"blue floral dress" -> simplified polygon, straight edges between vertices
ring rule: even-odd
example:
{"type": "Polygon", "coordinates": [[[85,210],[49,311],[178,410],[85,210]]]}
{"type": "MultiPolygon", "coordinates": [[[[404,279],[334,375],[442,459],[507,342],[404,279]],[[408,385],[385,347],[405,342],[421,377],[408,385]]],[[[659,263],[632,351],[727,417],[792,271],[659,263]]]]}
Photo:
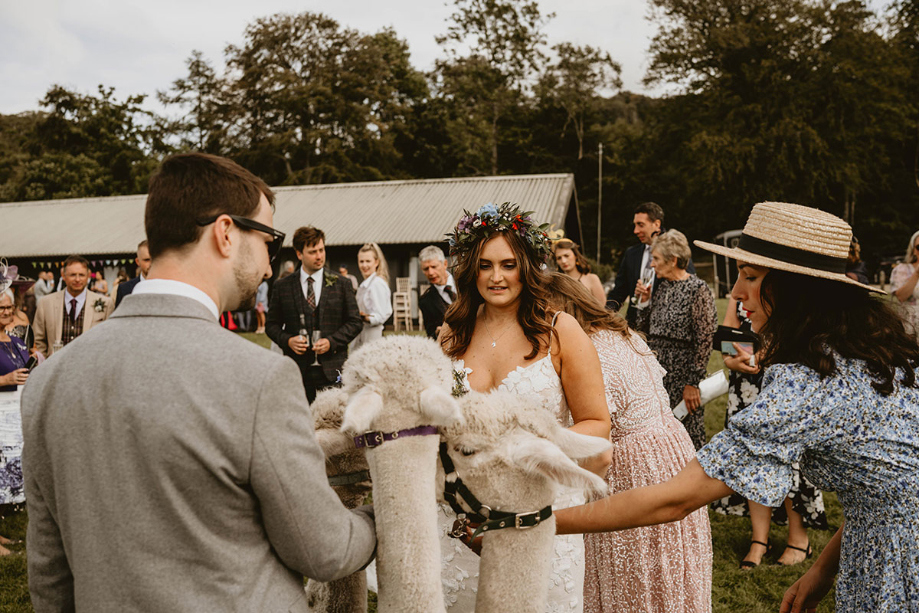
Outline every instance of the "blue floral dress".
{"type": "Polygon", "coordinates": [[[838,373],[822,380],[814,370],[799,364],[777,365],[767,369],[761,393],[754,403],[739,414],[696,455],[706,473],[746,497],[767,506],[778,507],[793,486],[793,463],[800,462],[801,472],[820,489],[837,492],[846,519],[836,591],[837,613],[919,613],[919,398],[919,390],[896,385],[894,393],[886,397],[876,392],[863,362],[836,357],[838,373]]]}

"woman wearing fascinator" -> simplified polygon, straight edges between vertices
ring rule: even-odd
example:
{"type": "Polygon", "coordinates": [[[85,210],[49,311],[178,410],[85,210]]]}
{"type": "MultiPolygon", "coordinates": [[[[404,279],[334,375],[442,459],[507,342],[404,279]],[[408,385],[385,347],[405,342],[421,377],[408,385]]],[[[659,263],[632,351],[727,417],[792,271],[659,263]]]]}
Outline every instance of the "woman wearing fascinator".
{"type": "Polygon", "coordinates": [[[806,573],[785,593],[780,612],[814,611],[836,581],[836,612],[919,613],[919,416],[919,344],[889,303],[870,296],[873,289],[844,275],[852,228],[834,215],[799,205],[768,202],[754,206],[737,247],[731,248],[696,241],[696,246],[737,260],[739,275],[731,295],[742,302],[762,343],[760,364],[765,368],[763,387],[756,400],[715,436],[677,476],[664,483],[620,493],[590,504],[557,512],[558,533],[607,532],[677,520],[699,507],[735,492],[764,506],[778,507],[793,486],[793,464],[800,463],[800,473],[820,489],[836,491],[846,520],[806,573]]]}
{"type": "MultiPolygon", "coordinates": [[[[22,431],[18,395],[20,387],[25,384],[29,376],[27,365],[30,356],[28,348],[21,339],[7,331],[14,323],[14,314],[17,310],[15,297],[12,285],[17,276],[15,267],[7,267],[5,262],[0,261],[0,505],[22,504],[25,500],[21,467],[22,431]]],[[[0,557],[13,553],[4,545],[10,545],[11,541],[0,535],[0,557]]]]}
{"type": "MultiPolygon", "coordinates": [[[[553,412],[559,422],[580,433],[608,438],[610,423],[599,359],[591,341],[574,318],[550,307],[543,264],[552,253],[544,228],[512,203],[486,205],[474,213],[465,213],[450,238],[458,296],[446,313],[439,340],[445,353],[456,362],[458,394],[466,390],[486,391],[500,389],[534,396],[534,400],[553,412]]],[[[549,610],[583,611],[584,549],[583,536],[556,537],[549,596],[549,610]]],[[[442,573],[446,607],[453,611],[474,611],[479,558],[457,540],[444,536],[441,543],[444,562],[442,573]]],[[[583,494],[564,491],[553,505],[553,509],[584,502],[583,494]]],[[[601,457],[584,466],[604,476],[608,458],[601,457]]],[[[449,532],[455,517],[448,506],[443,506],[443,535],[449,532]]]]}

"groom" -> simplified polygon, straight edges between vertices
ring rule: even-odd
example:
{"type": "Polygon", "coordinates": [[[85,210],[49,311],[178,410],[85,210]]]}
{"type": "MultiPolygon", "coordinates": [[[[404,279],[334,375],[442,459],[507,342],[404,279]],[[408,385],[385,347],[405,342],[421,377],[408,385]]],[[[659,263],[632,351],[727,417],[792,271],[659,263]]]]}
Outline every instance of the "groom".
{"type": "Polygon", "coordinates": [[[228,159],[202,154],[185,154],[169,157],[151,181],[144,219],[153,263],[146,280],[127,296],[108,322],[77,338],[33,372],[22,396],[23,469],[29,518],[27,539],[29,584],[34,611],[144,612],[149,611],[307,611],[302,575],[326,582],[350,574],[370,562],[375,546],[374,522],[369,509],[346,510],[327,483],[323,454],[317,443],[295,363],[220,328],[218,313],[252,308],[259,283],[271,274],[270,261],[280,247],[284,235],[272,229],[274,196],[265,183],[228,159]]]}

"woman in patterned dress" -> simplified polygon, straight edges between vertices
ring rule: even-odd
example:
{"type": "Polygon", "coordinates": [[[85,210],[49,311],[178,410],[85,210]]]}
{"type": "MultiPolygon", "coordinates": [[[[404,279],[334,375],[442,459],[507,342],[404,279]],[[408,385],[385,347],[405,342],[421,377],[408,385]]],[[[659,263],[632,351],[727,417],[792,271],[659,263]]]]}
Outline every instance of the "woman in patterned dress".
{"type": "Polygon", "coordinates": [[[691,254],[686,237],[676,230],[670,230],[655,238],[651,246],[651,264],[660,283],[651,292],[651,283],[639,290],[637,329],[647,335],[648,344],[665,370],[664,385],[668,393],[671,409],[684,400],[689,413],[682,421],[696,449],[700,449],[705,443],[704,409],[698,384],[706,377],[713,337],[717,326],[717,313],[713,296],[706,283],[686,270],[691,254]]]}
{"type": "Polygon", "coordinates": [[[900,310],[903,317],[912,333],[919,336],[919,232],[915,232],[911,237],[904,262],[897,265],[891,273],[891,283],[893,287],[893,293],[900,305],[900,310]]]}
{"type": "Polygon", "coordinates": [[[793,464],[800,461],[801,473],[821,489],[837,491],[846,520],[811,567],[784,595],[781,612],[814,611],[836,581],[836,613],[919,613],[919,425],[919,343],[888,303],[870,297],[872,289],[844,276],[851,229],[843,220],[822,211],[796,205],[768,202],[754,206],[737,247],[731,248],[696,241],[697,246],[737,260],[740,273],[731,294],[747,308],[753,329],[762,336],[765,374],[760,396],[718,433],[676,477],[662,484],[635,489],[556,514],[558,531],[562,534],[618,530],[676,520],[703,505],[735,492],[766,506],[779,506],[793,486],[793,464]]]}
{"type": "MultiPolygon", "coordinates": [[[[457,373],[463,373],[461,388],[486,391],[498,388],[529,396],[552,412],[562,424],[582,434],[608,437],[610,424],[597,350],[573,317],[550,310],[542,265],[551,252],[544,232],[515,206],[488,204],[461,219],[450,243],[458,295],[448,310],[439,339],[446,354],[456,362],[457,373]]],[[[469,613],[474,610],[479,558],[458,541],[446,536],[455,518],[449,507],[443,505],[442,576],[447,610],[469,613]]],[[[556,538],[550,581],[548,608],[550,612],[580,612],[583,608],[584,551],[582,536],[556,538]]],[[[583,494],[563,491],[552,507],[584,503],[583,494]]],[[[584,466],[605,475],[609,457],[584,466]]]]}
{"type": "MultiPolygon", "coordinates": [[[[694,456],[694,449],[688,434],[672,413],[663,382],[664,371],[640,335],[630,330],[624,319],[596,305],[582,286],[570,277],[552,273],[548,287],[552,306],[573,316],[590,337],[599,355],[612,427],[613,459],[606,476],[609,494],[663,482],[675,476],[694,456]]],[[[592,613],[618,613],[622,611],[673,613],[703,613],[711,610],[712,549],[710,524],[706,509],[700,508],[679,522],[585,536],[585,611],[592,613]]]]}
{"type": "MultiPolygon", "coordinates": [[[[714,502],[711,508],[724,515],[747,516],[751,517],[752,533],[750,549],[739,565],[743,569],[750,569],[760,565],[763,555],[771,548],[768,539],[771,520],[777,524],[789,526],[787,547],[777,561],[778,565],[790,565],[802,562],[806,559],[809,543],[806,528],[829,529],[821,491],[800,474],[800,469],[797,463],[793,465],[794,475],[794,486],[782,505],[775,509],[750,501],[736,493],[714,502]]],[[[762,386],[763,375],[759,364],[751,365],[740,357],[723,354],[725,364],[730,370],[728,400],[725,421],[725,427],[738,412],[753,404],[762,386]]],[[[723,325],[750,331],[752,325],[741,304],[733,298],[729,298],[723,325]]]]}

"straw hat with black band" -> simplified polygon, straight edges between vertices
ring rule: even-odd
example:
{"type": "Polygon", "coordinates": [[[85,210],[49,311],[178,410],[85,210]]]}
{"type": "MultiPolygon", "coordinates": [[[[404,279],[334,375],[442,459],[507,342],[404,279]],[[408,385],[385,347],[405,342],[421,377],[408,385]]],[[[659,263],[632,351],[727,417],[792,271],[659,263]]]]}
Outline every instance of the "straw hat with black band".
{"type": "Polygon", "coordinates": [[[754,205],[736,248],[731,248],[696,240],[693,244],[704,249],[748,264],[846,283],[874,292],[885,293],[878,289],[858,282],[845,275],[846,262],[852,237],[851,227],[843,220],[833,215],[817,209],[789,203],[765,202],[754,205]]]}

